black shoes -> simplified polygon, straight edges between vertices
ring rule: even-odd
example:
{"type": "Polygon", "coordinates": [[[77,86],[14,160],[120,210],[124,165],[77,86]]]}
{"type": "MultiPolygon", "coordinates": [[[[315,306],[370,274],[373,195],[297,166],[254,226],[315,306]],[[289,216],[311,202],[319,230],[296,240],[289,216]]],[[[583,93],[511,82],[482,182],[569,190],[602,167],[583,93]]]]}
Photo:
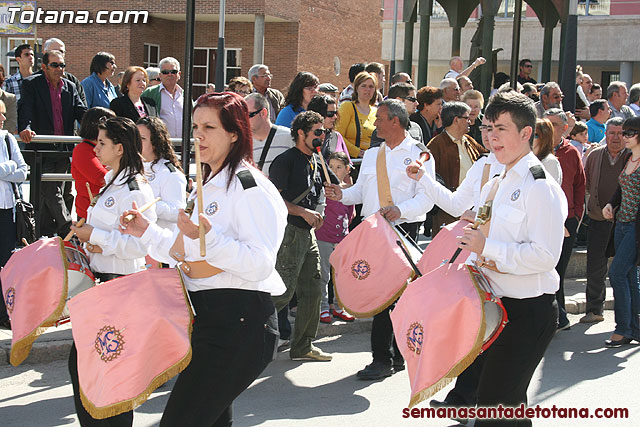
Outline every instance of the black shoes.
{"type": "Polygon", "coordinates": [[[630,344],[632,340],[631,338],[624,337],[621,339],[617,340],[613,340],[609,339],[605,341],[605,347],[610,348],[617,348],[622,346],[623,345],[630,344]]]}
{"type": "Polygon", "coordinates": [[[374,361],[370,364],[366,366],[363,370],[357,372],[357,377],[364,380],[376,380],[391,376],[394,372],[394,368],[391,366],[383,364],[384,363],[374,361]]]}
{"type": "Polygon", "coordinates": [[[405,368],[404,359],[400,358],[401,359],[395,359],[394,357],[392,364],[392,366],[395,374],[396,373],[405,370],[405,368]]]}
{"type": "MultiPolygon", "coordinates": [[[[439,401],[434,399],[429,402],[430,407],[437,409],[440,408],[447,408],[456,407],[456,405],[454,405],[446,401],[439,401]]],[[[454,420],[463,425],[467,424],[469,420],[468,418],[451,418],[454,420]]]]}

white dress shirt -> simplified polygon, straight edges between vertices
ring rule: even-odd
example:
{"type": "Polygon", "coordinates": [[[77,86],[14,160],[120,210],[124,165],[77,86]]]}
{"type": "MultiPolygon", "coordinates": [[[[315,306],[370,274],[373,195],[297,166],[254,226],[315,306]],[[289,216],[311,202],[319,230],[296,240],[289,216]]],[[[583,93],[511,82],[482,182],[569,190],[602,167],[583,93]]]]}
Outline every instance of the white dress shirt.
{"type": "Polygon", "coordinates": [[[184,101],[183,93],[183,89],[177,84],[173,95],[161,84],[160,92],[161,98],[161,108],[159,114],[160,118],[165,122],[171,137],[177,138],[182,137],[183,103],[184,101]]]}
{"type": "Polygon", "coordinates": [[[492,152],[487,156],[482,156],[476,161],[468,172],[465,178],[460,184],[454,193],[439,183],[431,176],[425,173],[420,179],[419,184],[424,187],[426,193],[436,205],[445,211],[451,216],[458,217],[467,210],[475,206],[477,207],[482,187],[482,177],[485,164],[490,164],[489,180],[504,171],[504,165],[498,162],[494,154],[492,152]]]}
{"type": "MultiPolygon", "coordinates": [[[[152,188],[141,175],[136,176],[139,190],[131,190],[125,179],[125,170],[118,174],[113,184],[98,198],[96,205],[88,207],[87,223],[94,227],[89,240],[91,244],[100,246],[102,253],[92,253],[87,251],[92,271],[99,273],[128,274],[134,273],[145,269],[145,257],[147,253],[146,247],[141,243],[139,238],[123,234],[119,230],[119,218],[124,211],[131,209],[133,200],[140,207],[154,199],[152,188]]],[[[156,220],[155,208],[151,207],[143,214],[152,221],[156,220]]],[[[105,176],[105,182],[109,183],[113,176],[113,171],[109,171],[105,176]]]]}
{"type": "MultiPolygon", "coordinates": [[[[401,210],[401,218],[394,223],[398,224],[425,221],[426,213],[432,209],[434,203],[426,194],[423,187],[414,180],[408,177],[406,173],[406,168],[411,162],[416,160],[420,157],[421,149],[417,146],[417,142],[407,134],[404,140],[396,147],[392,149],[385,145],[387,170],[393,202],[401,210]]],[[[380,209],[376,169],[376,163],[379,147],[374,147],[365,151],[357,181],[353,186],[342,190],[343,195],[340,202],[347,205],[363,204],[362,215],[366,218],[380,209]]],[[[435,178],[435,163],[431,155],[429,159],[425,164],[426,172],[435,178]]]]}
{"type": "Polygon", "coordinates": [[[13,209],[15,205],[14,191],[12,183],[18,183],[26,180],[28,167],[24,160],[14,136],[9,133],[5,130],[0,130],[0,209],[13,209]],[[11,152],[7,152],[7,146],[5,138],[8,138],[11,152]]]}
{"type": "MultiPolygon", "coordinates": [[[[568,205],[563,190],[548,173],[545,179],[534,179],[529,167],[542,164],[531,151],[516,163],[509,171],[491,180],[483,187],[479,202],[483,204],[496,180],[500,181],[492,206],[490,229],[482,254],[487,260],[494,260],[500,273],[484,268],[482,269],[489,279],[497,296],[521,299],[535,297],[545,294],[555,294],[559,286],[559,277],[555,269],[560,256],[564,239],[564,222],[568,213],[568,205]]],[[[469,263],[478,257],[473,252],[467,261],[469,263]]]]}
{"type": "MultiPolygon", "coordinates": [[[[273,184],[258,169],[241,164],[236,171],[250,170],[257,186],[245,189],[237,176],[234,176],[228,189],[229,167],[225,168],[203,186],[203,195],[204,213],[212,224],[212,228],[206,235],[206,256],[201,258],[199,240],[184,236],[185,261],[204,261],[224,271],[212,277],[195,279],[184,276],[186,286],[189,291],[196,291],[227,288],[253,290],[268,292],[272,295],[280,295],[285,292],[286,288],[275,267],[278,250],[282,242],[287,221],[287,209],[280,194],[273,184]]],[[[179,231],[164,229],[155,224],[151,224],[141,238],[153,258],[166,263],[172,260],[169,254],[170,249],[174,243],[179,231]]],[[[190,219],[198,224],[197,208],[190,219]]],[[[196,200],[197,196],[195,189],[190,197],[196,200]]]]}
{"type": "Polygon", "coordinates": [[[171,228],[176,226],[179,210],[186,208],[186,179],[184,174],[179,170],[174,167],[174,172],[169,168],[173,166],[169,160],[161,159],[157,163],[147,162],[144,163],[145,175],[153,191],[154,196],[162,199],[155,204],[158,225],[164,228],[171,228]]]}

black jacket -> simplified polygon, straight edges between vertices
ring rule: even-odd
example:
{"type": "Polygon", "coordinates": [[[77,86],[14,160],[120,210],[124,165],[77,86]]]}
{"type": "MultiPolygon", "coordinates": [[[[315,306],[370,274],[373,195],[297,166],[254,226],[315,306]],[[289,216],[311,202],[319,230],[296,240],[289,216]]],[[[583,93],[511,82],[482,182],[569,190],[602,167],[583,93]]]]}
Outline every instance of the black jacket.
{"type": "MultiPolygon", "coordinates": [[[[140,117],[137,109],[131,100],[127,95],[124,95],[113,99],[110,103],[110,108],[117,116],[129,118],[135,122],[137,122],[140,117]]],[[[146,98],[141,98],[146,113],[150,116],[158,116],[158,113],[155,104],[153,100],[145,97],[146,98]]]]}
{"type": "MultiPolygon", "coordinates": [[[[53,113],[49,88],[46,78],[43,74],[35,74],[23,80],[20,100],[18,104],[18,132],[28,128],[40,135],[54,135],[53,113]]],[[[74,135],[74,124],[76,120],[81,121],[86,110],[86,106],[81,99],[74,83],[62,77],[62,84],[61,97],[64,134],[69,136],[74,135]]],[[[29,148],[42,150],[54,148],[49,144],[30,144],[29,148]]]]}

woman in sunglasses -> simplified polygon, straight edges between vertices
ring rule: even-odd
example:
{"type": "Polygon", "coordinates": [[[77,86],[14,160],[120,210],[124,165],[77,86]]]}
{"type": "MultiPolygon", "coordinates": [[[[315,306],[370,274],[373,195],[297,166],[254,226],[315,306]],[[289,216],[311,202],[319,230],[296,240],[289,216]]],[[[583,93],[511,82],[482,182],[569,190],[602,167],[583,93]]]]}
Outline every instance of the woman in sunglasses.
{"type": "Polygon", "coordinates": [[[631,155],[618,179],[619,187],[610,201],[603,209],[603,216],[609,220],[613,220],[615,215],[614,235],[615,255],[609,270],[609,277],[614,293],[614,306],[616,327],[610,338],[605,341],[605,346],[613,348],[628,344],[633,340],[640,341],[640,328],[639,324],[640,304],[640,287],[638,282],[637,267],[640,263],[640,153],[640,117],[634,117],[626,120],[623,125],[623,140],[626,148],[631,150],[631,155]]]}
{"type": "MultiPolygon", "coordinates": [[[[183,242],[184,258],[191,268],[184,278],[195,313],[192,337],[192,358],[190,364],[179,376],[170,395],[160,426],[195,426],[232,425],[232,401],[256,379],[273,357],[277,336],[265,328],[268,318],[275,313],[271,295],[284,293],[285,288],[275,269],[277,251],[283,239],[287,210],[280,194],[264,175],[253,166],[251,133],[246,102],[236,93],[215,93],[199,96],[193,111],[193,137],[199,141],[204,183],[202,188],[204,213],[189,215],[181,211],[178,217],[178,230],[167,230],[149,222],[145,215],[133,210],[122,214],[135,213],[135,219],[126,225],[125,232],[139,237],[155,259],[170,263],[173,242],[183,242]],[[206,255],[201,257],[198,228],[199,222],[205,226],[206,255]]],[[[198,193],[194,191],[191,196],[195,203],[198,193]]]]}
{"type": "Polygon", "coordinates": [[[320,114],[324,117],[324,121],[323,126],[325,130],[325,137],[322,149],[323,156],[327,162],[331,154],[335,152],[349,153],[347,147],[341,134],[335,130],[335,123],[338,118],[337,111],[337,107],[335,99],[328,95],[324,94],[320,94],[313,97],[308,106],[308,111],[314,111],[320,114]]]}
{"type": "Polygon", "coordinates": [[[160,227],[174,229],[177,223],[179,210],[185,208],[186,204],[185,195],[186,179],[171,142],[167,128],[163,121],[156,117],[145,117],[138,120],[137,126],[141,135],[142,147],[142,156],[144,160],[145,175],[150,184],[155,196],[162,198],[156,205],[157,222],[160,227]]]}
{"type": "MultiPolygon", "coordinates": [[[[109,286],[107,282],[117,277],[138,272],[145,268],[147,249],[138,238],[121,233],[119,227],[119,219],[122,212],[131,208],[133,202],[141,206],[153,200],[154,196],[151,188],[144,177],[143,161],[140,154],[141,144],[140,134],[134,122],[126,118],[118,117],[106,119],[100,121],[95,152],[99,161],[110,169],[105,176],[106,185],[102,187],[92,204],[88,209],[86,223],[81,226],[75,225],[71,227],[80,241],[86,243],[85,247],[88,253],[91,269],[104,286],[109,286]]],[[[107,425],[130,426],[133,421],[133,410],[104,420],[96,420],[87,412],[80,398],[76,347],[73,344],[69,357],[69,369],[73,386],[75,407],[81,426],[107,425]]],[[[155,209],[152,207],[144,213],[152,222],[156,219],[155,209]]]]}
{"type": "Polygon", "coordinates": [[[114,85],[108,79],[114,75],[116,68],[115,57],[111,54],[107,52],[98,52],[91,61],[90,70],[91,75],[84,79],[81,83],[84,89],[88,108],[99,106],[105,108],[109,108],[110,102],[118,96],[114,85]]]}

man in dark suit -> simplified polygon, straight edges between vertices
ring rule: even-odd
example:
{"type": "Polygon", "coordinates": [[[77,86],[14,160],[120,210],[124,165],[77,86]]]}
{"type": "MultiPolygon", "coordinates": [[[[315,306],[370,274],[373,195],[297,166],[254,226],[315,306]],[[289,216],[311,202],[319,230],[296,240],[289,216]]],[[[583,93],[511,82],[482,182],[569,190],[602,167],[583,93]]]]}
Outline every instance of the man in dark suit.
{"type": "MultiPolygon", "coordinates": [[[[22,92],[18,107],[18,129],[22,142],[29,144],[35,134],[50,135],[74,135],[74,121],[81,120],[86,108],[79,95],[75,84],[62,77],[65,69],[64,56],[60,51],[50,51],[43,54],[42,67],[43,73],[31,76],[23,81],[22,92]]],[[[66,235],[70,229],[71,217],[63,198],[61,182],[42,182],[41,186],[37,225],[41,235],[66,235]]],[[[42,173],[67,173],[70,167],[69,156],[43,157],[42,173]]],[[[49,144],[30,144],[28,148],[39,150],[47,150],[56,149],[64,152],[68,151],[66,146],[57,146],[49,144]]]]}

